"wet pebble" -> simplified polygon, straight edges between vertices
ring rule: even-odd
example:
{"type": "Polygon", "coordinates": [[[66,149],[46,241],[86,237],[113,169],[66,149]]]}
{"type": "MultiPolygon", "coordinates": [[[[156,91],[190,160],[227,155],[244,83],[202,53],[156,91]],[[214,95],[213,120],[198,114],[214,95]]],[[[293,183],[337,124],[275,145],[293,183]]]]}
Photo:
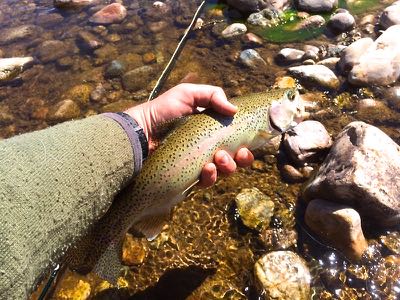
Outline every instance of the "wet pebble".
{"type": "Polygon", "coordinates": [[[280,171],[281,175],[286,182],[292,183],[296,183],[303,182],[305,179],[304,175],[297,169],[291,165],[289,164],[284,164],[280,169],[280,171]]]}
{"type": "Polygon", "coordinates": [[[386,89],[384,94],[385,98],[389,105],[395,109],[400,110],[400,86],[394,86],[386,89]]]}
{"type": "Polygon", "coordinates": [[[147,255],[147,251],[148,251],[146,243],[147,243],[146,239],[142,239],[136,238],[129,234],[126,234],[123,242],[122,251],[122,260],[123,264],[129,266],[137,265],[142,264],[145,259],[147,255]]]}
{"type": "Polygon", "coordinates": [[[374,224],[380,227],[392,226],[399,223],[400,209],[398,182],[398,177],[400,173],[400,147],[388,136],[378,128],[363,122],[352,122],[343,129],[334,142],[328,155],[319,169],[314,179],[305,186],[303,193],[303,198],[310,200],[318,198],[349,205],[355,208],[360,214],[364,222],[374,224]]]}
{"type": "Polygon", "coordinates": [[[109,44],[106,44],[106,45],[102,47],[95,50],[94,53],[94,54],[96,58],[96,65],[100,65],[104,63],[105,62],[113,60],[118,54],[118,50],[116,47],[109,44]]]}
{"type": "Polygon", "coordinates": [[[292,31],[303,30],[310,30],[319,28],[325,25],[326,21],[325,20],[322,16],[318,15],[314,15],[302,20],[291,29],[292,31]]]}
{"type": "Polygon", "coordinates": [[[303,65],[301,66],[292,67],[288,69],[289,73],[300,80],[304,84],[309,86],[316,84],[320,87],[335,90],[338,88],[340,83],[336,75],[328,68],[322,65],[303,65]]]}
{"type": "Polygon", "coordinates": [[[343,12],[341,12],[336,14],[331,17],[328,23],[328,24],[334,31],[339,32],[344,32],[349,30],[354,27],[355,23],[355,20],[353,16],[347,11],[343,12]]]}
{"type": "Polygon", "coordinates": [[[245,34],[247,30],[247,28],[245,24],[239,23],[233,23],[224,29],[221,34],[223,38],[230,38],[245,34]]]}
{"type": "Polygon", "coordinates": [[[267,7],[269,7],[278,10],[282,10],[285,8],[289,7],[291,3],[290,4],[290,0],[265,1],[243,0],[228,0],[227,2],[228,4],[242,12],[247,13],[251,13],[259,11],[267,7]]]}
{"type": "Polygon", "coordinates": [[[45,14],[39,14],[36,19],[36,24],[43,27],[52,27],[57,25],[63,22],[64,19],[63,16],[57,13],[47,13],[45,14]]]}
{"type": "Polygon", "coordinates": [[[270,221],[273,214],[274,208],[274,202],[271,201],[268,196],[267,196],[261,192],[256,188],[250,189],[242,189],[240,193],[236,196],[235,200],[239,215],[243,223],[248,227],[259,231],[264,229],[269,226],[270,221]]]}
{"type": "Polygon", "coordinates": [[[90,93],[90,100],[94,102],[102,102],[102,100],[104,100],[105,95],[106,91],[102,84],[100,82],[90,93]]]}
{"type": "Polygon", "coordinates": [[[360,260],[362,255],[368,246],[367,241],[365,240],[361,226],[361,219],[357,211],[350,207],[322,200],[312,200],[307,207],[305,215],[305,221],[308,227],[324,241],[335,248],[343,252],[347,258],[356,261],[360,260]]]}
{"type": "Polygon", "coordinates": [[[389,28],[391,26],[396,25],[400,25],[400,1],[397,1],[385,9],[381,15],[379,20],[379,24],[385,29],[389,28]]]}
{"type": "Polygon", "coordinates": [[[57,121],[57,122],[69,120],[74,118],[78,118],[80,115],[80,109],[78,105],[74,101],[70,99],[66,99],[59,102],[52,107],[47,115],[47,119],[51,121],[57,121]]]}
{"type": "Polygon", "coordinates": [[[74,102],[79,104],[83,106],[89,103],[90,95],[93,89],[91,85],[87,84],[78,84],[80,85],[76,85],[69,90],[67,92],[64,98],[67,98],[73,100],[74,102]]]}
{"type": "Polygon", "coordinates": [[[340,59],[341,58],[335,57],[331,57],[320,61],[316,64],[321,65],[322,65],[332,70],[332,71],[336,70],[336,66],[340,59]]]}
{"type": "Polygon", "coordinates": [[[263,45],[263,41],[260,37],[253,33],[247,33],[242,36],[242,42],[247,45],[252,46],[261,46],[263,45]]]}
{"type": "Polygon", "coordinates": [[[310,284],[311,278],[310,273],[306,264],[296,253],[289,251],[275,251],[266,254],[257,261],[254,268],[255,276],[258,285],[264,294],[263,299],[309,299],[310,295],[310,284]]]}
{"type": "Polygon", "coordinates": [[[157,62],[157,58],[155,54],[152,52],[148,52],[146,53],[142,56],[143,62],[143,63],[148,64],[156,63],[157,62]]]}
{"type": "Polygon", "coordinates": [[[127,14],[127,10],[126,9],[122,4],[118,3],[112,3],[103,8],[99,11],[94,14],[89,20],[92,23],[97,24],[101,24],[105,25],[109,24],[118,23],[122,22],[125,18],[127,14]]]}
{"type": "Polygon", "coordinates": [[[289,76],[284,76],[280,77],[277,77],[275,80],[274,87],[283,88],[292,88],[296,87],[296,82],[294,78],[289,76]]]}
{"type": "Polygon", "coordinates": [[[64,57],[57,60],[57,65],[58,67],[63,69],[67,69],[73,66],[74,62],[74,61],[71,57],[67,56],[68,57],[64,57]]]}
{"type": "Polygon", "coordinates": [[[166,27],[167,29],[168,23],[165,21],[158,21],[156,22],[149,22],[148,25],[150,31],[154,33],[158,33],[163,31],[166,27]]]}
{"type": "Polygon", "coordinates": [[[0,58],[0,82],[8,81],[13,79],[17,77],[26,67],[32,64],[34,60],[33,57],[15,57],[11,58],[0,58]]]}
{"type": "Polygon", "coordinates": [[[279,16],[281,12],[274,9],[266,8],[264,10],[250,14],[248,18],[247,19],[247,23],[254,26],[265,27],[274,25],[279,23],[279,16]]]}
{"type": "Polygon", "coordinates": [[[328,12],[332,11],[334,8],[338,6],[338,0],[296,0],[295,2],[297,7],[301,10],[313,13],[328,12]]]}
{"type": "Polygon", "coordinates": [[[13,122],[14,121],[14,117],[11,111],[10,110],[9,106],[0,103],[0,125],[7,125],[13,122]]]}
{"type": "Polygon", "coordinates": [[[94,50],[99,48],[103,46],[103,42],[100,40],[93,34],[87,31],[80,31],[78,34],[77,39],[79,47],[80,46],[85,50],[94,50]]]}
{"type": "Polygon", "coordinates": [[[296,231],[292,229],[279,228],[269,229],[263,230],[260,234],[260,238],[267,250],[285,250],[296,245],[298,236],[296,231]]]}
{"type": "Polygon", "coordinates": [[[304,51],[296,49],[290,48],[284,48],[280,50],[276,57],[277,61],[284,64],[290,64],[301,61],[302,60],[305,53],[304,51]]]}
{"type": "Polygon", "coordinates": [[[240,53],[239,59],[241,63],[248,67],[253,68],[257,68],[265,66],[266,64],[265,60],[261,57],[257,51],[253,49],[246,49],[240,53]]]}
{"type": "Polygon", "coordinates": [[[299,124],[285,133],[283,144],[286,152],[293,161],[300,165],[314,161],[329,149],[332,144],[332,140],[329,134],[325,128],[320,122],[312,120],[307,120],[299,124]]]}

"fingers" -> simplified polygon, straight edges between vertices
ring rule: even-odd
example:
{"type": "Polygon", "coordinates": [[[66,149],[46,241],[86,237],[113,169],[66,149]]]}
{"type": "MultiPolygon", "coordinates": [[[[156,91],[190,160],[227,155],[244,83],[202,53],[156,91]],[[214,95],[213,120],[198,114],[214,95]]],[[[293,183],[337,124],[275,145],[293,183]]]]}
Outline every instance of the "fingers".
{"type": "Polygon", "coordinates": [[[214,86],[209,85],[189,84],[181,84],[179,87],[188,91],[188,99],[191,98],[192,102],[190,105],[195,108],[198,106],[203,107],[210,107],[216,111],[220,113],[225,115],[232,116],[237,112],[237,107],[228,101],[226,96],[222,88],[214,86]]]}
{"type": "Polygon", "coordinates": [[[216,165],[218,170],[222,173],[228,175],[232,173],[236,170],[236,164],[232,157],[225,151],[223,150],[219,150],[214,156],[214,161],[216,165]]]}
{"type": "Polygon", "coordinates": [[[200,178],[199,186],[203,187],[207,187],[211,186],[216,182],[217,178],[217,169],[214,163],[207,163],[203,168],[201,173],[200,178]]]}
{"type": "Polygon", "coordinates": [[[251,165],[254,160],[254,157],[252,153],[246,148],[242,148],[238,150],[235,156],[235,160],[238,166],[241,167],[247,167],[251,165]]]}

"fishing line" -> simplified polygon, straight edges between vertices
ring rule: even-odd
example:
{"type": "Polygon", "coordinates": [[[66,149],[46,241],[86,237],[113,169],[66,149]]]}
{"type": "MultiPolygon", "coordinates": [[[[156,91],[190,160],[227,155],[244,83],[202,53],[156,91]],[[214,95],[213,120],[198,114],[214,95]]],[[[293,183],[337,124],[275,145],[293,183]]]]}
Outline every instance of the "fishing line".
{"type": "Polygon", "coordinates": [[[148,101],[150,101],[157,97],[160,91],[168,77],[174,66],[187,41],[188,37],[196,23],[197,20],[204,7],[207,2],[207,0],[201,2],[196,11],[192,19],[190,24],[186,30],[169,61],[163,71],[157,82],[149,96],[148,101]]]}

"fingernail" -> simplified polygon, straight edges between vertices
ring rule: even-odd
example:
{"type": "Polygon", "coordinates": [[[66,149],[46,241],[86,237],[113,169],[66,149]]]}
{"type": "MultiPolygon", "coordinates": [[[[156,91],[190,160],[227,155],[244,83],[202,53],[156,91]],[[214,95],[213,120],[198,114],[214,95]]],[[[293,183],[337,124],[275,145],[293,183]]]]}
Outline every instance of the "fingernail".
{"type": "Polygon", "coordinates": [[[224,154],[221,159],[221,164],[226,165],[229,163],[229,158],[227,154],[224,154]]]}

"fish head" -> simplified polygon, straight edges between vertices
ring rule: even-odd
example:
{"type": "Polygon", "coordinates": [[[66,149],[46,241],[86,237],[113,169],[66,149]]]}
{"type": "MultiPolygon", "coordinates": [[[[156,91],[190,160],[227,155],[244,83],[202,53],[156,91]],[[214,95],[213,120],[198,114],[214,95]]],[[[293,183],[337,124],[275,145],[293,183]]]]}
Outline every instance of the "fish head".
{"type": "Polygon", "coordinates": [[[304,107],[300,98],[298,90],[294,88],[292,89],[281,89],[281,96],[277,100],[273,100],[269,108],[269,123],[271,131],[275,132],[279,134],[283,133],[292,128],[302,121],[302,116],[304,112],[304,107]]]}

